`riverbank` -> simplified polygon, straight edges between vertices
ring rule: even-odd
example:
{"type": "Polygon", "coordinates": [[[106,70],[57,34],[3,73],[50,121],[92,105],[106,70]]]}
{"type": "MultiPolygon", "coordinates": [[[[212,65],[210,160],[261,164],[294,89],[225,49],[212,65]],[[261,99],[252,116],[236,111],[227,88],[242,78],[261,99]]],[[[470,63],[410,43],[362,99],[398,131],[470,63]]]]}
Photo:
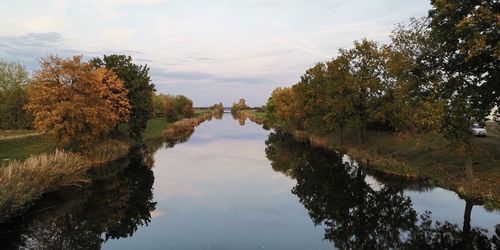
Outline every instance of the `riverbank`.
{"type": "MultiPolygon", "coordinates": [[[[9,141],[10,145],[18,143],[19,150],[26,150],[32,154],[23,158],[27,153],[19,153],[11,160],[5,161],[0,168],[0,222],[20,213],[29,207],[44,194],[69,186],[78,186],[90,182],[86,174],[88,170],[122,158],[128,154],[132,141],[125,139],[111,139],[105,140],[84,151],[78,153],[68,152],[58,150],[42,152],[38,154],[33,154],[37,150],[42,150],[36,142],[29,144],[27,138],[16,138],[15,142],[9,141]]],[[[153,119],[148,122],[148,126],[144,134],[144,142],[163,137],[165,132],[169,127],[181,122],[190,122],[195,120],[197,125],[212,117],[212,112],[208,111],[196,112],[194,118],[188,118],[172,123],[167,122],[166,119],[153,119]]],[[[19,151],[9,151],[15,153],[19,151]]],[[[46,150],[51,149],[47,146],[46,150]]]]}
{"type": "Polygon", "coordinates": [[[328,135],[320,135],[309,132],[280,127],[275,124],[271,125],[265,118],[265,113],[246,110],[240,114],[259,124],[282,129],[292,134],[299,140],[306,140],[315,145],[330,149],[344,152],[357,161],[368,167],[387,174],[409,178],[425,180],[431,184],[455,191],[462,197],[484,203],[487,209],[500,209],[500,136],[498,124],[488,124],[488,137],[475,139],[472,154],[470,158],[459,152],[441,136],[432,134],[410,135],[383,132],[367,131],[363,144],[358,144],[354,131],[346,131],[343,144],[341,146],[339,136],[334,134],[328,135]]]}

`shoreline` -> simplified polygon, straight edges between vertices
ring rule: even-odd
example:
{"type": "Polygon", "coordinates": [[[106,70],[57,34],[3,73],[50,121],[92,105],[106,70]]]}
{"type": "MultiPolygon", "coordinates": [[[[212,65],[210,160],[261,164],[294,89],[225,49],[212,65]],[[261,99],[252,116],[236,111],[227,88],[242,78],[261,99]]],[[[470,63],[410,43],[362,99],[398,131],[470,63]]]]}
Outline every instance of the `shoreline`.
{"type": "MultiPolygon", "coordinates": [[[[130,150],[134,145],[130,140],[118,139],[107,139],[84,152],[73,153],[73,152],[56,150],[51,152],[45,152],[35,155],[31,155],[27,158],[22,160],[15,159],[0,167],[0,223],[22,214],[30,208],[46,194],[68,187],[75,186],[80,187],[92,182],[87,173],[93,169],[104,167],[113,162],[121,160],[125,158],[130,154],[130,150]]],[[[188,121],[197,121],[191,129],[210,119],[213,115],[213,111],[206,111],[192,118],[184,118],[175,122],[168,123],[157,133],[146,138],[143,143],[147,146],[149,142],[160,139],[163,141],[170,139],[165,137],[164,132],[176,124],[188,121]]]]}
{"type": "MultiPolygon", "coordinates": [[[[245,110],[238,113],[253,122],[268,128],[280,129],[292,135],[296,140],[310,143],[311,145],[334,151],[345,153],[368,169],[392,176],[408,179],[422,181],[434,186],[443,188],[457,193],[461,198],[469,200],[479,204],[483,204],[488,210],[500,210],[500,204],[499,196],[500,192],[500,180],[496,177],[499,171],[491,168],[485,169],[476,166],[477,160],[471,162],[469,171],[467,168],[465,158],[461,159],[455,155],[451,154],[440,157],[443,159],[449,159],[452,163],[443,163],[443,161],[433,161],[430,159],[421,159],[431,155],[443,154],[435,149],[429,153],[415,145],[415,151],[422,150],[422,154],[413,156],[416,160],[412,162],[384,148],[384,144],[377,142],[372,142],[361,145],[350,142],[345,143],[342,145],[338,144],[338,138],[332,135],[319,135],[304,131],[282,127],[277,124],[271,124],[264,118],[266,113],[245,110]],[[473,177],[469,179],[467,171],[473,172],[473,177]],[[463,165],[458,164],[463,160],[463,165]]],[[[411,143],[415,141],[427,139],[409,137],[405,138],[400,138],[391,134],[386,134],[383,139],[388,144],[400,145],[411,143]]],[[[380,139],[374,136],[373,141],[380,139]]]]}

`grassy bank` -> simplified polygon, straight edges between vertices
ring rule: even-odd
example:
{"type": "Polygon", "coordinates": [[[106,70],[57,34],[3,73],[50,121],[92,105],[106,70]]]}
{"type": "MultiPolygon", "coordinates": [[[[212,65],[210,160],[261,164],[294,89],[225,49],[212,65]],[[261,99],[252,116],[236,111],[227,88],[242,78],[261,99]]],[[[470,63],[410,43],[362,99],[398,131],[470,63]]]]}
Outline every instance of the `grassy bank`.
{"type": "Polygon", "coordinates": [[[22,211],[27,208],[44,194],[68,186],[80,185],[89,182],[86,176],[86,172],[90,169],[118,159],[127,154],[129,150],[129,142],[122,140],[107,140],[97,144],[93,147],[80,153],[67,152],[56,150],[52,153],[42,153],[37,155],[33,155],[24,160],[15,160],[11,161],[0,168],[0,222],[22,211]]]}
{"type": "MultiPolygon", "coordinates": [[[[485,202],[487,208],[494,209],[500,209],[500,133],[498,124],[490,123],[488,127],[488,137],[473,139],[473,150],[470,156],[456,150],[456,146],[451,144],[440,135],[430,134],[411,135],[388,132],[367,131],[362,145],[358,143],[354,131],[346,131],[343,144],[341,146],[339,136],[335,134],[317,134],[305,131],[294,130],[285,128],[285,130],[293,134],[296,139],[309,141],[315,145],[344,152],[368,167],[387,174],[415,178],[426,179],[429,183],[455,191],[463,197],[485,202]]],[[[246,111],[247,117],[260,123],[265,123],[265,113],[250,111],[246,111]]]]}
{"type": "MultiPolygon", "coordinates": [[[[0,222],[22,212],[46,193],[68,186],[84,184],[89,181],[86,176],[87,171],[92,168],[100,166],[123,157],[128,154],[131,141],[127,139],[108,139],[94,145],[90,148],[79,153],[66,152],[55,150],[55,144],[51,139],[40,136],[17,138],[0,141],[0,149],[6,148],[2,151],[2,156],[11,160],[0,163],[0,222]]],[[[144,140],[152,140],[156,138],[161,138],[170,127],[177,128],[181,126],[195,126],[212,117],[210,110],[196,113],[194,118],[183,119],[174,123],[169,123],[164,118],[150,119],[144,135],[144,140]]]]}
{"type": "Polygon", "coordinates": [[[212,118],[212,113],[209,109],[208,111],[197,112],[195,116],[196,117],[183,119],[172,124],[166,128],[163,132],[162,137],[168,140],[177,139],[185,136],[194,132],[195,127],[196,127],[205,121],[212,118]]]}
{"type": "MultiPolygon", "coordinates": [[[[15,160],[22,160],[27,158],[31,155],[37,155],[43,153],[49,153],[54,151],[57,145],[54,140],[48,137],[36,134],[33,130],[23,130],[21,131],[0,131],[0,161],[15,160]]],[[[165,128],[170,124],[165,118],[153,118],[148,121],[147,126],[143,134],[143,138],[145,141],[161,137],[165,128]]],[[[195,112],[195,115],[201,115],[207,112],[205,111],[195,112]]],[[[120,128],[121,133],[126,133],[126,127],[120,128]]]]}

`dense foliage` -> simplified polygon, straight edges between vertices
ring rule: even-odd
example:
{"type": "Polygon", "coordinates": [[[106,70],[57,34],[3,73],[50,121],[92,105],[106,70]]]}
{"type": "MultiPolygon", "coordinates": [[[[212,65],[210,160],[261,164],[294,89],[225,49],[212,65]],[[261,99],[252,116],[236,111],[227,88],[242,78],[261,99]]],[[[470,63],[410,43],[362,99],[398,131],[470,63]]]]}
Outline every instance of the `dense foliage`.
{"type": "Polygon", "coordinates": [[[114,71],[123,82],[125,87],[128,91],[127,97],[132,107],[132,112],[128,124],[130,137],[134,138],[137,142],[142,140],[142,134],[146,127],[148,118],[151,118],[153,100],[154,86],[151,82],[149,74],[149,67],[146,65],[140,65],[133,63],[132,58],[129,56],[113,54],[108,56],[104,55],[103,58],[95,58],[90,61],[96,67],[105,67],[114,71]]]}
{"type": "Polygon", "coordinates": [[[268,101],[265,109],[270,120],[281,125],[323,133],[338,132],[342,136],[346,126],[355,131],[361,144],[365,129],[373,129],[410,132],[414,133],[431,132],[440,133],[451,141],[460,142],[464,145],[469,145],[471,135],[470,126],[475,122],[484,123],[500,101],[499,76],[500,62],[500,27],[498,19],[500,4],[494,1],[432,1],[433,6],[427,18],[413,19],[406,25],[398,25],[391,35],[392,43],[385,45],[365,39],[354,42],[353,48],[347,50],[341,49],[336,57],[329,61],[319,63],[307,70],[298,83],[289,88],[279,88],[274,91],[268,101]]]}
{"type": "Polygon", "coordinates": [[[31,127],[32,117],[21,108],[26,104],[27,95],[27,87],[29,80],[28,73],[22,65],[16,63],[12,63],[0,60],[0,129],[23,129],[31,127]]]}
{"type": "Polygon", "coordinates": [[[237,102],[239,103],[233,103],[231,110],[231,111],[233,114],[239,111],[244,110],[249,108],[246,103],[246,100],[242,98],[237,102]]]}
{"type": "Polygon", "coordinates": [[[114,72],[104,68],[93,68],[90,63],[82,62],[81,55],[68,59],[62,59],[58,57],[50,56],[41,60],[41,69],[35,72],[28,91],[29,95],[25,108],[34,115],[34,127],[41,132],[55,137],[60,144],[65,145],[73,142],[77,146],[87,146],[102,136],[106,134],[119,123],[128,121],[131,108],[127,97],[127,91],[114,72]]]}
{"type": "Polygon", "coordinates": [[[160,94],[153,97],[153,112],[155,117],[165,117],[167,120],[172,121],[177,120],[183,118],[189,118],[193,117],[194,113],[193,103],[191,99],[182,95],[175,96],[171,95],[160,94]]]}

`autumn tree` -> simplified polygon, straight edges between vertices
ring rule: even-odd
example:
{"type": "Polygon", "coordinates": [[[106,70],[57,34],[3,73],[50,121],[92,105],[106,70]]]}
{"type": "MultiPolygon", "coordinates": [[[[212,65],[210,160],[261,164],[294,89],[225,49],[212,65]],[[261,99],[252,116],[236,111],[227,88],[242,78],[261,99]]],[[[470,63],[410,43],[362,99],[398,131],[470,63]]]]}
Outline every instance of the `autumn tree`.
{"type": "Polygon", "coordinates": [[[238,112],[236,111],[239,111],[244,110],[249,108],[246,103],[246,100],[242,98],[237,102],[239,103],[233,103],[233,105],[231,111],[234,114],[238,112]]]}
{"type": "Polygon", "coordinates": [[[95,58],[90,61],[96,67],[105,67],[114,71],[123,82],[125,87],[128,91],[127,97],[132,107],[132,112],[128,123],[129,135],[137,141],[142,141],[142,134],[147,126],[147,121],[152,115],[154,85],[151,82],[149,74],[149,67],[146,65],[140,65],[133,63],[132,58],[129,56],[113,54],[108,56],[104,55],[103,58],[95,58]]]}
{"type": "Polygon", "coordinates": [[[154,113],[155,117],[163,117],[170,121],[172,121],[176,120],[178,116],[178,112],[176,102],[176,97],[172,95],[158,94],[160,95],[154,95],[153,100],[154,113]]]}
{"type": "Polygon", "coordinates": [[[181,115],[186,118],[189,118],[194,116],[194,111],[193,104],[192,100],[182,95],[178,95],[177,97],[176,95],[175,101],[177,109],[177,113],[181,115]]]}
{"type": "Polygon", "coordinates": [[[275,122],[285,126],[290,125],[295,126],[297,122],[297,117],[298,113],[296,109],[295,102],[296,99],[293,92],[292,88],[276,88],[272,93],[266,105],[266,110],[272,122],[275,122]]]}
{"type": "Polygon", "coordinates": [[[431,39],[430,34],[429,21],[427,18],[411,19],[408,24],[398,24],[391,34],[392,43],[385,48],[387,59],[384,77],[385,84],[389,85],[393,100],[390,107],[389,121],[392,127],[399,131],[422,132],[439,132],[443,121],[445,99],[441,98],[439,86],[443,80],[443,76],[441,70],[428,63],[431,56],[437,53],[438,48],[431,39]]]}
{"type": "Polygon", "coordinates": [[[27,90],[26,90],[29,80],[28,73],[22,65],[15,63],[0,60],[0,129],[22,129],[31,127],[32,117],[21,108],[26,104],[27,95],[27,90]]]}
{"type": "Polygon", "coordinates": [[[305,74],[301,76],[300,80],[296,85],[292,86],[293,94],[293,98],[287,102],[293,103],[294,121],[294,126],[299,129],[306,129],[320,132],[324,132],[324,126],[322,126],[323,120],[326,110],[323,102],[326,96],[325,90],[327,81],[326,70],[326,64],[322,62],[315,65],[315,66],[307,70],[305,74]]]}
{"type": "Polygon", "coordinates": [[[442,129],[443,134],[449,139],[462,142],[467,144],[471,137],[470,126],[473,122],[483,122],[494,107],[500,104],[500,40],[500,27],[498,19],[500,12],[500,2],[496,1],[482,0],[469,1],[431,0],[432,7],[429,13],[431,31],[430,36],[439,48],[429,62],[445,74],[440,89],[441,98],[446,99],[446,111],[442,129]]]}
{"type": "Polygon", "coordinates": [[[381,47],[375,42],[364,39],[360,42],[356,41],[353,48],[349,50],[342,50],[340,54],[348,59],[350,63],[350,71],[353,77],[349,87],[353,88],[352,97],[353,104],[352,123],[357,130],[359,144],[362,142],[363,132],[370,121],[370,119],[379,106],[377,99],[381,97],[384,93],[382,90],[382,81],[384,66],[383,58],[381,52],[381,47]]]}
{"type": "Polygon", "coordinates": [[[118,123],[127,121],[131,108],[126,97],[127,91],[124,87],[122,82],[113,72],[106,69],[94,69],[91,64],[82,61],[82,55],[67,59],[63,59],[55,56],[50,56],[41,60],[41,69],[35,72],[28,91],[29,92],[28,101],[25,108],[34,115],[34,127],[40,132],[54,136],[61,145],[67,145],[71,143],[78,143],[74,146],[86,147],[104,135],[118,123]]]}
{"type": "Polygon", "coordinates": [[[352,89],[350,87],[350,83],[352,80],[352,75],[350,74],[349,61],[345,56],[339,56],[339,57],[327,63],[327,68],[326,72],[327,78],[327,84],[325,93],[327,97],[323,100],[326,112],[323,118],[325,125],[329,130],[338,131],[340,136],[340,143],[343,144],[343,138],[344,130],[350,120],[353,109],[352,89]]]}

